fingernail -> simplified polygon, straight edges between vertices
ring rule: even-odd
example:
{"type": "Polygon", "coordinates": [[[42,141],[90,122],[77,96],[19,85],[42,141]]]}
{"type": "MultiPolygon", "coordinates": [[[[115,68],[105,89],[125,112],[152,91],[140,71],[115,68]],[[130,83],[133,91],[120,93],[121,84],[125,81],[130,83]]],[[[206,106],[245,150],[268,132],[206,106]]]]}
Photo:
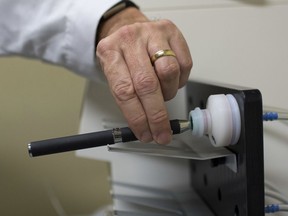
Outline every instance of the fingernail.
{"type": "Polygon", "coordinates": [[[148,132],[144,132],[141,137],[140,141],[146,143],[151,142],[153,139],[151,133],[147,131],[148,132]]]}
{"type": "Polygon", "coordinates": [[[172,137],[171,133],[165,132],[161,132],[163,133],[158,134],[155,138],[154,140],[159,144],[169,144],[171,142],[172,138],[172,137]]]}

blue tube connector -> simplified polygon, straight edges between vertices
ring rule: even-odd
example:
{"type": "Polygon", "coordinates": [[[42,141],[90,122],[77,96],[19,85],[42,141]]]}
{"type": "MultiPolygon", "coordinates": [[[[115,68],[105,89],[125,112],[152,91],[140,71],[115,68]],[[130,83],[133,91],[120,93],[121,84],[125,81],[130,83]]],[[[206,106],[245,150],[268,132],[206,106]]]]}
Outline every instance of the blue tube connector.
{"type": "Polygon", "coordinates": [[[263,120],[266,121],[273,121],[278,119],[278,113],[274,112],[266,112],[268,113],[264,113],[263,116],[263,120]]]}
{"type": "Polygon", "coordinates": [[[280,211],[280,209],[279,205],[275,204],[271,204],[273,205],[269,205],[265,206],[265,213],[274,213],[280,211]]]}

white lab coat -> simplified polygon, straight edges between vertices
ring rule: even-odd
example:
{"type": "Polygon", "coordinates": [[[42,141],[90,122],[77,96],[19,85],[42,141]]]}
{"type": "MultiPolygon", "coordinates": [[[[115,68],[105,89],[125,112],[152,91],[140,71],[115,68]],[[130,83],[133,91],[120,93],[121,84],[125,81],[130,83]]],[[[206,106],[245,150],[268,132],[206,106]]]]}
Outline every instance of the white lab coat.
{"type": "Polygon", "coordinates": [[[32,0],[0,0],[0,55],[18,55],[33,58],[38,58],[51,63],[60,65],[87,77],[91,79],[98,79],[102,74],[97,67],[95,60],[95,37],[98,24],[101,17],[107,10],[120,0],[83,0],[79,1],[71,0],[63,0],[59,1],[55,0],[44,1],[32,0]]]}

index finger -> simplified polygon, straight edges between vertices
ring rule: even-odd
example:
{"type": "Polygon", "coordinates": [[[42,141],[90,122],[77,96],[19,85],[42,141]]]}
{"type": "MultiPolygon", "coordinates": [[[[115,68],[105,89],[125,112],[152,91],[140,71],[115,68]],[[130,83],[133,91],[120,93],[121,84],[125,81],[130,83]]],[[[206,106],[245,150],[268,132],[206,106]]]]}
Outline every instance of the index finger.
{"type": "Polygon", "coordinates": [[[131,75],[122,54],[116,51],[108,51],[111,53],[104,58],[102,63],[104,70],[106,76],[113,96],[116,102],[121,110],[129,125],[132,130],[137,138],[143,142],[147,142],[152,141],[152,138],[145,111],[141,102],[138,97],[136,93],[131,75]]]}

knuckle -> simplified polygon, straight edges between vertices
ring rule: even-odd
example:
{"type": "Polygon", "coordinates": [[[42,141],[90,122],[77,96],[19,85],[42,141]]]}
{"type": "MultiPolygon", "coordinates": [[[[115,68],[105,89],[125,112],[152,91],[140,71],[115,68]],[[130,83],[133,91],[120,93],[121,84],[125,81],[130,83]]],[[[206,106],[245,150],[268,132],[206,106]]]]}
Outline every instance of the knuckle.
{"type": "Polygon", "coordinates": [[[162,19],[161,21],[160,19],[160,22],[162,26],[168,28],[166,27],[172,28],[170,27],[174,28],[175,26],[175,24],[170,20],[166,19],[162,19]]]}
{"type": "Polygon", "coordinates": [[[174,79],[178,77],[180,72],[180,68],[178,64],[175,62],[172,63],[160,65],[158,70],[157,72],[159,79],[170,80],[174,79]]]}
{"type": "Polygon", "coordinates": [[[131,125],[131,127],[135,127],[137,128],[145,123],[147,119],[146,120],[146,115],[143,113],[130,118],[128,121],[129,121],[129,125],[131,125]]]}
{"type": "Polygon", "coordinates": [[[135,86],[135,89],[138,95],[141,96],[153,93],[158,89],[159,85],[158,79],[157,79],[152,76],[148,75],[144,75],[142,74],[144,73],[139,73],[143,75],[139,75],[135,78],[134,82],[135,86]]]}
{"type": "Polygon", "coordinates": [[[166,32],[167,34],[172,35],[172,33],[175,37],[175,35],[178,36],[180,32],[179,31],[175,24],[170,20],[166,19],[162,19],[164,20],[160,20],[158,24],[160,24],[156,27],[159,29],[166,32]]]}
{"type": "Polygon", "coordinates": [[[162,123],[162,122],[167,120],[168,119],[168,115],[165,109],[160,109],[162,110],[158,110],[158,111],[151,114],[150,118],[150,122],[153,124],[157,124],[162,123]]]}
{"type": "MultiPolygon", "coordinates": [[[[96,57],[99,61],[103,68],[103,63],[106,67],[110,67],[113,63],[113,62],[118,60],[118,58],[117,56],[121,55],[114,46],[112,42],[110,40],[102,39],[98,44],[96,48],[96,57]]],[[[105,73],[105,70],[104,71],[105,73]]]]}
{"type": "Polygon", "coordinates": [[[104,53],[108,50],[112,50],[121,48],[130,44],[134,44],[138,37],[139,31],[139,24],[137,23],[133,23],[135,24],[125,25],[121,27],[115,32],[114,31],[113,36],[106,37],[100,40],[97,45],[96,50],[96,54],[100,54],[100,55],[104,53]]]}
{"type": "Polygon", "coordinates": [[[127,79],[120,79],[122,80],[118,80],[111,88],[113,93],[118,101],[123,102],[127,101],[135,97],[135,92],[132,83],[127,79]]]}
{"type": "Polygon", "coordinates": [[[130,44],[128,43],[133,43],[137,37],[137,32],[135,26],[137,25],[133,24],[135,25],[126,25],[122,27],[118,30],[119,34],[119,40],[123,40],[127,43],[130,44]]]}
{"type": "Polygon", "coordinates": [[[184,60],[182,64],[184,66],[182,66],[185,71],[190,71],[192,69],[193,65],[193,61],[191,57],[189,57],[185,60],[184,60]]]}
{"type": "Polygon", "coordinates": [[[111,45],[114,43],[109,43],[109,41],[105,38],[101,40],[100,40],[97,45],[96,49],[96,53],[97,57],[99,55],[101,55],[112,48],[111,45]]]}
{"type": "Polygon", "coordinates": [[[182,79],[180,79],[179,88],[181,88],[186,85],[187,80],[189,79],[189,75],[193,66],[193,63],[192,58],[187,59],[182,65],[181,68],[182,79]]]}

